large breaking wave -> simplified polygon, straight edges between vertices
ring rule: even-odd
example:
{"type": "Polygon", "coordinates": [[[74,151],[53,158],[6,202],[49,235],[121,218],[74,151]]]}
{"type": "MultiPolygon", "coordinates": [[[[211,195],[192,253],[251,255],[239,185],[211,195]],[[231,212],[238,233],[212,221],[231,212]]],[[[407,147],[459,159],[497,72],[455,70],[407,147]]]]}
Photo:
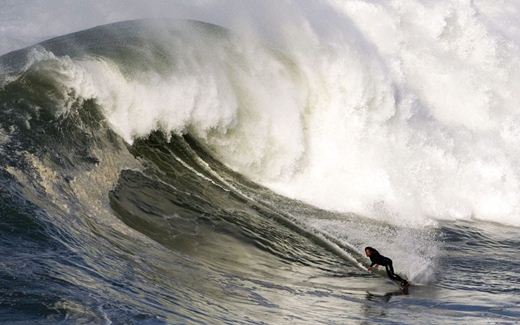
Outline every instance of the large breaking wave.
{"type": "MultiPolygon", "coordinates": [[[[520,171],[518,167],[518,99],[509,87],[520,79],[517,45],[486,25],[482,15],[471,6],[459,5],[437,12],[438,8],[422,8],[432,10],[431,22],[408,16],[404,7],[398,16],[377,7],[359,3],[337,8],[336,19],[350,17],[324,33],[309,19],[297,32],[290,23],[276,39],[260,40],[256,34],[232,34],[219,27],[195,23],[141,22],[116,24],[50,41],[24,52],[27,58],[22,71],[45,74],[57,81],[55,115],[65,114],[70,108],[70,93],[83,100],[92,99],[98,104],[113,130],[129,143],[156,130],[177,134],[190,133],[206,145],[222,162],[238,172],[287,196],[305,201],[326,209],[360,214],[412,226],[428,224],[432,219],[473,218],[518,225],[520,171]],[[378,17],[381,23],[374,27],[364,26],[363,14],[378,17]]],[[[15,52],[6,58],[23,55],[15,52]]]]}
{"type": "MultiPolygon", "coordinates": [[[[397,270],[416,284],[432,283],[437,275],[443,279],[436,287],[480,292],[470,302],[444,291],[437,312],[442,314],[456,302],[462,311],[474,305],[495,318],[496,305],[487,306],[492,291],[514,304],[506,288],[519,275],[484,264],[515,266],[515,231],[488,234],[480,230],[477,219],[518,226],[520,170],[518,99],[511,88],[520,81],[519,50],[514,30],[507,27],[507,10],[474,2],[423,4],[416,2],[377,4],[359,1],[322,3],[282,3],[279,16],[259,4],[251,18],[240,11],[230,25],[188,20],[134,20],[105,25],[56,38],[0,56],[0,252],[5,257],[0,279],[7,295],[0,308],[24,321],[44,315],[92,321],[189,320],[225,322],[243,320],[244,309],[262,320],[267,310],[272,316],[311,321],[324,319],[306,307],[326,296],[327,321],[345,322],[345,300],[356,316],[365,304],[365,290],[383,290],[365,271],[361,248],[371,244],[393,259],[397,270]],[[468,261],[482,261],[482,279],[468,275],[468,261]],[[460,223],[438,222],[444,219],[465,219],[460,223]]],[[[414,306],[409,313],[399,308],[399,320],[415,321],[414,306]]],[[[498,317],[515,317],[516,313],[498,312],[498,317]]]]}

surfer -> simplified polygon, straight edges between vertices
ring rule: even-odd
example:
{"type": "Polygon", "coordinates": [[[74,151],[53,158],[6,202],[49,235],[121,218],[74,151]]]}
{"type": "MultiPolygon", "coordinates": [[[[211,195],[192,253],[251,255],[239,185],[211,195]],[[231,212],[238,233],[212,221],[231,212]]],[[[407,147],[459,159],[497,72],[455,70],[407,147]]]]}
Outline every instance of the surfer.
{"type": "Polygon", "coordinates": [[[369,257],[372,263],[368,269],[368,271],[371,271],[373,267],[377,267],[379,265],[385,266],[387,274],[388,274],[389,278],[400,283],[402,287],[408,286],[408,282],[395,273],[394,272],[392,261],[391,259],[382,255],[375,249],[371,247],[365,247],[365,253],[367,257],[369,257]]]}

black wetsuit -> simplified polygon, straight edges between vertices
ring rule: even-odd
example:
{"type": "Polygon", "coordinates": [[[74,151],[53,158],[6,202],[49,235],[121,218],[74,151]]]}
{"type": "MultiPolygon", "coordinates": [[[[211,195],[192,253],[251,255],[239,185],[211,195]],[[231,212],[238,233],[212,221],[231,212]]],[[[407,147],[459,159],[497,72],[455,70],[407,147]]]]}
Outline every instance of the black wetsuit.
{"type": "Polygon", "coordinates": [[[380,265],[385,266],[386,270],[387,273],[390,279],[401,282],[402,283],[406,285],[407,281],[403,279],[398,275],[394,273],[394,271],[391,259],[382,255],[377,251],[376,250],[372,250],[372,254],[370,257],[372,264],[369,266],[372,267],[377,264],[380,265]]]}

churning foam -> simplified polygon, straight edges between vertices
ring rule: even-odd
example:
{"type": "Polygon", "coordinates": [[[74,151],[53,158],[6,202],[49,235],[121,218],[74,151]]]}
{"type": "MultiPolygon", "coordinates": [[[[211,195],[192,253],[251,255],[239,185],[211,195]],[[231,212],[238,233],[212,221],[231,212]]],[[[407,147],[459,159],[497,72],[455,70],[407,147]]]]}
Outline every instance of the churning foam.
{"type": "Polygon", "coordinates": [[[74,61],[76,73],[68,84],[84,96],[96,98],[114,129],[129,142],[156,129],[177,132],[191,132],[204,141],[223,162],[243,174],[287,196],[306,201],[326,209],[354,212],[410,226],[424,225],[437,218],[475,218],[520,226],[520,113],[520,99],[516,91],[520,82],[520,24],[515,17],[520,13],[520,6],[510,1],[394,1],[383,2],[349,1],[283,3],[280,7],[285,19],[264,21],[261,15],[255,15],[246,29],[248,11],[235,24],[248,32],[230,40],[207,42],[204,35],[188,31],[188,41],[174,51],[183,63],[167,76],[149,71],[131,77],[122,73],[118,65],[108,60],[96,59],[74,61]],[[268,40],[275,50],[264,45],[262,23],[281,34],[268,40]]]}

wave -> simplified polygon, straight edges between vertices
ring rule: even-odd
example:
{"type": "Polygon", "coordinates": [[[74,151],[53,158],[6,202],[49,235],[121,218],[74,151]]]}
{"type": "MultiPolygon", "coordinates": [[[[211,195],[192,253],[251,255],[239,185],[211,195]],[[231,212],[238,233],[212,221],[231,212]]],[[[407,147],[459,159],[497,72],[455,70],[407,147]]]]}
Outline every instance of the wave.
{"type": "MultiPolygon", "coordinates": [[[[4,70],[1,95],[4,140],[2,162],[8,173],[21,184],[25,196],[50,214],[51,222],[67,235],[84,231],[84,219],[74,229],[70,229],[68,213],[92,215],[109,230],[116,224],[112,210],[128,225],[158,242],[167,245],[178,230],[167,236],[159,230],[170,224],[169,217],[152,218],[148,212],[143,216],[142,211],[159,210],[153,214],[172,217],[177,227],[190,220],[181,232],[194,233],[199,226],[179,201],[161,212],[161,203],[150,198],[172,196],[156,189],[166,185],[172,193],[200,193],[187,199],[190,209],[200,214],[221,218],[242,228],[253,227],[245,232],[272,252],[283,249],[279,256],[293,255],[283,244],[294,236],[287,233],[267,232],[251,222],[251,212],[247,213],[243,222],[221,215],[219,209],[229,210],[236,205],[229,195],[294,231],[314,240],[362,268],[365,262],[359,252],[371,230],[381,234],[380,224],[371,225],[360,217],[344,215],[339,219],[345,229],[341,235],[328,228],[338,217],[307,206],[295,215],[295,206],[258,185],[276,179],[287,181],[306,171],[297,172],[292,168],[303,168],[308,162],[306,143],[310,134],[304,129],[314,113],[299,91],[306,88],[304,74],[297,62],[284,50],[255,41],[249,42],[221,27],[195,21],[130,21],[103,26],[50,40],[29,48],[7,54],[0,59],[4,70]],[[193,199],[210,195],[213,207],[209,207],[193,199]],[[167,137],[171,143],[153,140],[157,132],[167,137]],[[151,190],[133,193],[134,183],[151,190]],[[219,190],[208,194],[208,183],[219,190]],[[136,197],[123,199],[129,191],[136,197]],[[164,153],[168,153],[159,162],[156,157],[164,153]],[[231,167],[237,174],[230,173],[225,166],[231,167]],[[193,139],[187,144],[182,135],[193,139]]],[[[427,281],[432,275],[425,273],[435,256],[435,249],[426,254],[424,247],[418,247],[420,253],[407,256],[404,249],[395,248],[405,260],[425,258],[426,263],[409,273],[414,279],[427,281]]],[[[396,247],[407,245],[404,233],[396,247]]],[[[294,258],[302,263],[308,257],[294,258]]]]}
{"type": "Polygon", "coordinates": [[[444,28],[431,35],[437,49],[426,54],[423,45],[409,42],[404,34],[400,45],[392,45],[351,38],[352,31],[340,33],[336,40],[317,42],[310,30],[290,42],[267,44],[260,40],[237,35],[215,25],[185,21],[133,21],[104,26],[47,41],[37,46],[9,54],[2,58],[2,65],[9,74],[5,82],[28,75],[53,79],[52,107],[48,112],[56,116],[67,114],[76,100],[95,100],[111,128],[128,143],[157,130],[175,134],[192,134],[222,162],[239,173],[286,196],[308,202],[324,209],[355,213],[412,227],[430,224],[436,219],[473,218],[517,225],[519,181],[517,142],[517,98],[509,93],[509,87],[519,75],[514,47],[500,46],[499,38],[486,30],[476,16],[455,9],[454,14],[469,16],[469,21],[447,17],[444,28]],[[464,43],[471,30],[478,30],[482,39],[464,43]],[[466,28],[455,34],[451,30],[464,23],[466,28]],[[479,47],[469,55],[464,49],[479,47]]]}
{"type": "MultiPolygon", "coordinates": [[[[245,38],[219,26],[195,21],[144,20],[116,23],[56,38],[1,57],[2,74],[2,164],[10,175],[29,188],[33,185],[42,192],[23,194],[44,207],[49,199],[55,205],[53,214],[62,215],[75,209],[89,211],[113,227],[112,209],[118,210],[118,217],[133,228],[161,243],[169,236],[152,235],[170,222],[161,218],[159,223],[132,211],[133,200],[120,203],[116,193],[125,193],[133,186],[126,183],[128,177],[138,184],[148,184],[147,180],[121,170],[144,170],[160,179],[162,173],[186,173],[177,169],[165,172],[163,165],[154,161],[155,153],[143,157],[137,149],[139,143],[169,151],[167,143],[153,144],[154,133],[159,132],[176,146],[199,148],[194,152],[168,155],[164,160],[177,160],[196,179],[200,178],[247,202],[261,202],[258,208],[291,229],[317,242],[362,268],[365,260],[359,253],[364,245],[386,246],[399,264],[408,266],[404,273],[417,282],[431,282],[438,248],[438,237],[430,227],[437,219],[473,217],[516,225],[515,216],[502,211],[488,216],[481,207],[506,209],[497,186],[510,198],[515,170],[492,168],[513,162],[510,152],[502,162],[496,152],[501,146],[486,147],[478,141],[506,141],[492,129],[480,130],[446,124],[425,111],[427,107],[411,90],[404,96],[404,83],[398,84],[380,61],[352,45],[313,44],[303,55],[301,41],[280,45],[245,38]],[[262,185],[289,198],[298,199],[322,209],[343,212],[339,215],[308,207],[300,210],[255,184],[262,185]],[[400,227],[365,221],[364,217],[383,221],[400,227]],[[513,173],[497,180],[499,172],[513,173]],[[452,192],[456,184],[465,190],[452,192]],[[185,145],[184,135],[194,140],[185,145]],[[369,238],[374,234],[384,238],[369,238]]],[[[272,234],[260,245],[274,253],[280,247],[272,234]]],[[[202,214],[219,215],[214,208],[200,210],[202,214]]],[[[176,179],[158,181],[174,188],[176,179]]],[[[183,182],[181,188],[200,191],[183,182]]],[[[257,227],[246,233],[262,233],[257,227]]],[[[71,233],[64,219],[59,222],[71,233]]],[[[224,208],[231,202],[215,204],[224,208]]],[[[508,208],[515,211],[513,200],[508,208]]]]}
{"type": "MultiPolygon", "coordinates": [[[[272,321],[323,319],[307,307],[326,300],[327,321],[345,322],[345,315],[371,319],[372,299],[391,299],[393,287],[367,275],[363,247],[371,245],[393,259],[396,270],[412,281],[438,314],[466,312],[478,308],[491,317],[515,317],[516,311],[501,312],[500,302],[511,301],[509,285],[518,275],[494,268],[516,260],[516,232],[498,224],[519,226],[518,214],[518,101],[510,88],[520,77],[514,31],[498,20],[508,17],[496,5],[469,3],[424,5],[419,2],[380,4],[301,1],[301,5],[288,2],[277,7],[284,19],[273,19],[272,24],[255,25],[266,5],[258,5],[258,15],[253,20],[225,26],[190,20],[134,20],[105,25],[51,39],[0,57],[0,251],[5,267],[0,273],[0,287],[7,288],[4,303],[8,313],[25,321],[45,317],[50,321],[77,319],[90,322],[193,321],[207,322],[244,320],[244,313],[261,320],[273,313],[272,321]],[[453,297],[456,289],[473,292],[470,299],[453,297]],[[486,225],[474,219],[496,222],[486,225]],[[481,259],[483,251],[493,258],[481,259]],[[468,220],[452,223],[444,219],[468,220]]],[[[416,321],[416,304],[410,314],[399,307],[400,320],[416,321]]]]}

